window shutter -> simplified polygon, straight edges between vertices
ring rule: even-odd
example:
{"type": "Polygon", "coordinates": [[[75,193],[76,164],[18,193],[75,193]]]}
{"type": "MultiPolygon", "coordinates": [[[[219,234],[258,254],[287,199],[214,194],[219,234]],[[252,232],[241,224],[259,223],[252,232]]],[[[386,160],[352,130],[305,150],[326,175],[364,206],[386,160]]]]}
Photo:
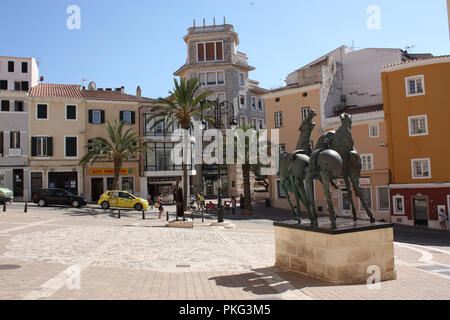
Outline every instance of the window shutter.
{"type": "Polygon", "coordinates": [[[123,116],[124,112],[122,111],[120,111],[120,121],[123,121],[123,116]]]}
{"type": "Polygon", "coordinates": [[[93,110],[89,110],[88,113],[88,115],[89,123],[93,123],[93,110]]]}
{"type": "Polygon", "coordinates": [[[37,138],[35,137],[31,137],[31,156],[33,156],[33,157],[37,156],[37,138]]]}
{"type": "Polygon", "coordinates": [[[102,124],[105,123],[105,111],[103,110],[101,110],[101,122],[102,124]]]}
{"type": "Polygon", "coordinates": [[[49,156],[49,157],[53,156],[53,139],[52,137],[48,137],[47,140],[47,156],[49,156]]]}
{"type": "Polygon", "coordinates": [[[133,110],[131,113],[131,124],[135,124],[135,113],[133,110]]]}

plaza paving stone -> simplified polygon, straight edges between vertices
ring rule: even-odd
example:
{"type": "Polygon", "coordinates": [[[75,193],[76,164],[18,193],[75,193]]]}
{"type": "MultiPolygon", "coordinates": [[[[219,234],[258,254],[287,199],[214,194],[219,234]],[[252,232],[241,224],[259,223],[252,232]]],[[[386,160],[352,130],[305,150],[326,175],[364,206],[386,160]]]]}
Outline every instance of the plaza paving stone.
{"type": "MultiPolygon", "coordinates": [[[[448,233],[433,233],[432,239],[424,247],[423,230],[408,229],[399,231],[401,242],[395,244],[395,251],[398,280],[383,282],[380,289],[369,289],[365,284],[348,286],[335,285],[274,267],[274,245],[273,220],[287,220],[291,215],[286,211],[257,206],[252,217],[225,215],[226,220],[234,225],[233,229],[209,226],[217,217],[208,213],[204,224],[196,217],[194,229],[167,228],[165,219],[157,219],[157,212],[148,213],[143,221],[140,212],[123,212],[121,220],[114,214],[90,207],[84,209],[40,208],[30,205],[28,213],[23,213],[23,205],[16,204],[9,207],[7,212],[0,212],[0,299],[154,299],[167,300],[220,299],[407,299],[450,299],[450,246],[448,233]],[[79,278],[71,278],[77,271],[81,271],[79,278]]],[[[173,207],[168,206],[170,213],[175,211],[173,207]]]]}

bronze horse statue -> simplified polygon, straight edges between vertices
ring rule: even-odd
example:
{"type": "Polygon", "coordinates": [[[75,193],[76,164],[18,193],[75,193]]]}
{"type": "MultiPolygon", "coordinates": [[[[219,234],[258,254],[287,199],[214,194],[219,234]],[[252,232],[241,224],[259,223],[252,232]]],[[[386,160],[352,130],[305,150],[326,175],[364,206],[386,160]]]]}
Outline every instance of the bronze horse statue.
{"type": "MultiPolygon", "coordinates": [[[[323,186],[328,205],[330,220],[332,228],[336,229],[336,216],[333,203],[331,199],[330,184],[339,189],[332,180],[341,177],[344,179],[352,204],[353,219],[357,221],[356,210],[352,198],[350,186],[350,180],[354,190],[370,218],[371,223],[375,222],[373,215],[362,196],[359,181],[361,169],[361,158],[354,148],[354,143],[351,132],[352,118],[347,114],[341,114],[341,125],[335,132],[331,131],[321,136],[313,153],[310,159],[310,164],[305,178],[308,192],[308,199],[310,203],[314,203],[314,198],[313,187],[314,179],[319,179],[323,186]]],[[[311,208],[312,215],[311,226],[317,226],[317,215],[314,204],[311,208]]]]}
{"type": "Polygon", "coordinates": [[[315,125],[312,121],[316,115],[316,111],[310,110],[299,129],[301,133],[296,148],[297,150],[292,153],[284,152],[280,152],[279,170],[277,174],[280,179],[280,187],[286,195],[288,201],[299,223],[301,223],[300,201],[302,202],[307,210],[309,216],[312,220],[311,206],[305,189],[304,182],[306,175],[306,170],[309,165],[309,157],[312,153],[312,149],[310,137],[315,125]],[[296,202],[296,210],[294,207],[289,196],[289,192],[294,195],[296,202]]]}

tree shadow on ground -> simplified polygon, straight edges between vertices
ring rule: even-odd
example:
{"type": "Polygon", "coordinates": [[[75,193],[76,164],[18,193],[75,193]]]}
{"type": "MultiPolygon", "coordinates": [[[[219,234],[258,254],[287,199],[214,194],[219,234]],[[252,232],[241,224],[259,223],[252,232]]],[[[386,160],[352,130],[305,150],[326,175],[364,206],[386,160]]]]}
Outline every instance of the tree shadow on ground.
{"type": "Polygon", "coordinates": [[[296,289],[300,290],[309,287],[319,287],[334,286],[334,284],[313,278],[297,273],[279,269],[275,267],[268,267],[264,268],[251,269],[251,271],[244,273],[222,276],[211,277],[209,280],[214,280],[218,286],[237,288],[241,288],[245,291],[256,295],[265,296],[276,295],[296,289]]]}

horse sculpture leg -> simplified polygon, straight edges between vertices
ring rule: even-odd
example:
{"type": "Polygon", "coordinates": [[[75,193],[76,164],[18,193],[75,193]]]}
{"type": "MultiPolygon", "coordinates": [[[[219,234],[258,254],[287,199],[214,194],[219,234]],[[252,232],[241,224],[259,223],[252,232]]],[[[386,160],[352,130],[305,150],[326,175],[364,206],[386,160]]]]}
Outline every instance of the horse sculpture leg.
{"type": "Polygon", "coordinates": [[[307,196],[310,206],[310,213],[311,211],[310,217],[311,223],[311,227],[316,227],[318,226],[317,215],[314,203],[314,190],[313,185],[314,181],[313,177],[311,173],[307,172],[305,180],[306,184],[307,192],[307,196]]]}
{"type": "Polygon", "coordinates": [[[296,180],[296,185],[297,189],[299,192],[301,200],[305,207],[307,211],[309,217],[312,222],[313,220],[313,216],[311,210],[311,203],[309,202],[307,194],[304,183],[304,179],[298,178],[296,180]]]}
{"type": "Polygon", "coordinates": [[[351,179],[356,196],[359,198],[366,212],[370,218],[370,222],[375,224],[375,220],[372,213],[371,209],[367,206],[366,202],[362,196],[361,189],[359,183],[359,177],[357,177],[353,175],[351,175],[351,179]]]}
{"type": "Polygon", "coordinates": [[[353,221],[358,221],[355,205],[353,199],[350,180],[348,176],[344,176],[345,186],[346,184],[347,193],[349,197],[351,204],[352,209],[353,221]]]}
{"type": "Polygon", "coordinates": [[[290,182],[292,187],[293,185],[293,190],[292,190],[296,201],[297,215],[297,221],[300,225],[301,221],[301,214],[300,199],[301,197],[296,186],[295,178],[291,176],[290,177],[290,182]]]}
{"type": "Polygon", "coordinates": [[[289,189],[286,184],[286,180],[281,180],[280,184],[281,188],[285,194],[291,208],[294,214],[294,216],[298,216],[297,212],[294,207],[291,201],[289,194],[289,189]]]}
{"type": "Polygon", "coordinates": [[[332,230],[337,228],[336,221],[336,215],[334,209],[334,205],[331,199],[331,194],[329,186],[330,185],[331,175],[327,170],[322,170],[321,173],[321,179],[324,189],[324,190],[328,205],[330,221],[332,230]]]}

